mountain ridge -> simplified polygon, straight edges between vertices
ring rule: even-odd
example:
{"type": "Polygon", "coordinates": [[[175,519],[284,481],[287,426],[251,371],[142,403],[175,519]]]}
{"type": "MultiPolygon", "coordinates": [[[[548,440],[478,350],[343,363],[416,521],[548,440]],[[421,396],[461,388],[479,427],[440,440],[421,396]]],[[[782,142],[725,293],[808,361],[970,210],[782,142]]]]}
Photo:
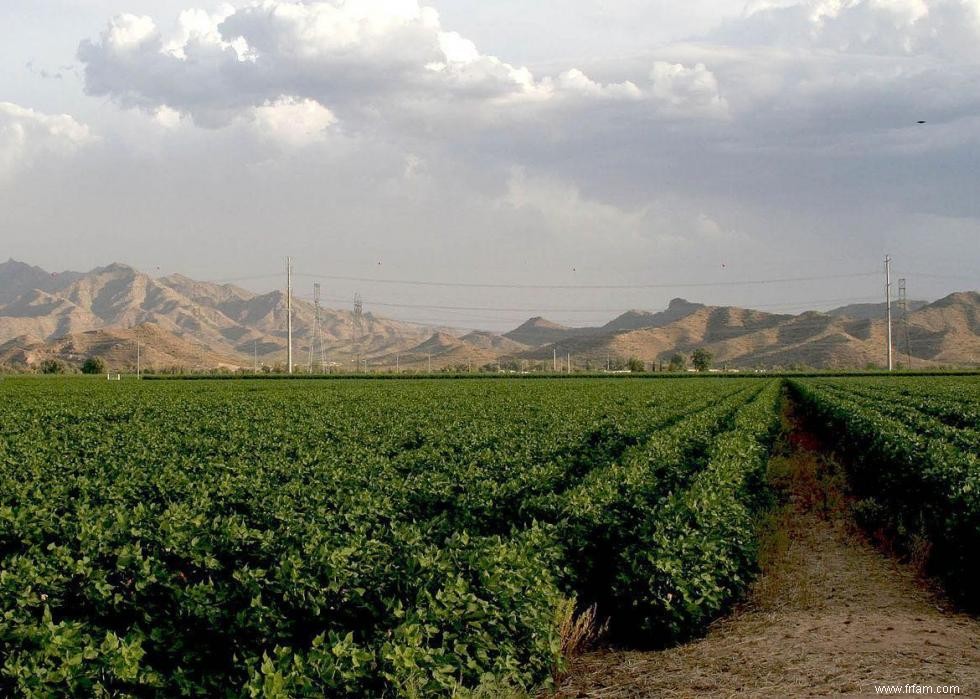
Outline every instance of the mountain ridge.
{"type": "MultiPolygon", "coordinates": [[[[720,365],[743,367],[803,365],[838,369],[884,363],[885,304],[855,304],[825,311],[782,314],[732,306],[711,306],[674,297],[663,310],[630,309],[599,327],[569,327],[537,315],[505,333],[415,324],[364,313],[355,345],[354,318],[350,311],[320,308],[321,335],[330,366],[348,368],[357,356],[372,367],[458,367],[550,365],[555,356],[572,356],[577,367],[604,366],[607,358],[637,358],[648,363],[666,362],[672,355],[704,346],[720,365]]],[[[286,299],[283,290],[255,293],[234,285],[198,281],[178,273],[154,277],[122,263],[113,263],[85,272],[52,273],[12,259],[0,265],[0,349],[13,342],[20,350],[0,355],[0,362],[23,367],[36,366],[35,357],[57,356],[76,363],[79,347],[117,359],[124,354],[117,347],[134,338],[127,332],[138,327],[162,347],[148,350],[147,360],[194,366],[214,362],[216,366],[283,365],[286,357],[286,299]]],[[[896,356],[921,368],[946,364],[980,366],[980,292],[962,290],[931,303],[910,302],[907,316],[893,307],[893,338],[896,356]]],[[[313,304],[293,298],[294,357],[298,366],[307,366],[314,319],[313,304]]]]}

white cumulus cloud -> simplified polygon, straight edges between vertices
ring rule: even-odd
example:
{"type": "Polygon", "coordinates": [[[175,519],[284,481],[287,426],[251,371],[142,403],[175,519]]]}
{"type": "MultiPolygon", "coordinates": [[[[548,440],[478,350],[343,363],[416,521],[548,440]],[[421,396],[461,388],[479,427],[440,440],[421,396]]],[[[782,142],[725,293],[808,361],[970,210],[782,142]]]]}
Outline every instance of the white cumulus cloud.
{"type": "Polygon", "coordinates": [[[652,91],[654,98],[675,110],[692,111],[702,111],[707,113],[724,114],[728,107],[726,100],[720,95],[718,79],[702,62],[689,66],[661,61],[656,61],[651,71],[652,91]]]}
{"type": "Polygon", "coordinates": [[[725,110],[714,74],[703,65],[670,67],[676,72],[656,70],[650,83],[624,80],[602,84],[574,66],[554,76],[537,77],[527,68],[481,52],[473,41],[443,26],[437,11],[414,0],[363,0],[300,2],[289,0],[263,0],[236,9],[227,5],[212,13],[196,10],[182,12],[174,35],[165,37],[152,19],[130,15],[115,17],[97,40],[82,41],[78,54],[85,67],[85,88],[89,94],[112,97],[124,105],[153,110],[165,106],[190,115],[202,126],[222,126],[285,95],[315,102],[342,120],[358,125],[397,120],[403,124],[406,116],[427,119],[449,115],[456,120],[484,122],[510,118],[510,109],[551,102],[567,103],[569,110],[582,101],[647,101],[653,107],[694,116],[725,110]]]}
{"type": "Polygon", "coordinates": [[[68,115],[49,115],[9,102],[0,102],[0,175],[9,174],[19,167],[27,165],[46,155],[57,156],[70,154],[93,140],[89,128],[68,115]]]}
{"type": "Polygon", "coordinates": [[[332,112],[312,99],[301,99],[293,97],[284,97],[266,103],[254,109],[254,124],[260,135],[290,146],[301,146],[324,140],[327,130],[336,120],[332,112]]]}
{"type": "Polygon", "coordinates": [[[727,23],[716,36],[729,41],[778,45],[797,49],[806,46],[843,52],[894,55],[910,55],[930,53],[945,56],[980,56],[980,0],[805,0],[794,3],[763,1],[750,4],[742,18],[727,23]]]}

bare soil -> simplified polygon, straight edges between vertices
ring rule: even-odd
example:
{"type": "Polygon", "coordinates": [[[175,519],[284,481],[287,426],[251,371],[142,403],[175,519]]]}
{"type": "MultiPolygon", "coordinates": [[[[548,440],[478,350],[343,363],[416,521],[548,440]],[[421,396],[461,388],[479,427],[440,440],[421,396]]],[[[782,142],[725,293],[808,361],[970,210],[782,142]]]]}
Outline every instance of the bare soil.
{"type": "Polygon", "coordinates": [[[980,620],[955,610],[914,568],[882,553],[854,526],[839,467],[829,458],[817,439],[801,426],[788,408],[784,413],[785,435],[769,469],[770,482],[784,495],[784,505],[775,512],[763,538],[761,572],[745,602],[729,616],[715,623],[704,638],[664,651],[598,650],[576,658],[556,697],[780,697],[825,695],[876,696],[875,685],[958,685],[961,696],[980,696],[980,620]]]}

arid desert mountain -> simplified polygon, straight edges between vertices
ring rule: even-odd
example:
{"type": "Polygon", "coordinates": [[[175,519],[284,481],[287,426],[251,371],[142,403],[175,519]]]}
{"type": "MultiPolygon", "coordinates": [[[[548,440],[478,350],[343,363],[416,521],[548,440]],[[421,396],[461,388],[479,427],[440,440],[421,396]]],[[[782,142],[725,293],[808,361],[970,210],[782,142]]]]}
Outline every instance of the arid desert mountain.
{"type": "Polygon", "coordinates": [[[47,359],[56,359],[81,365],[88,357],[101,357],[108,367],[121,371],[130,369],[136,360],[135,349],[138,340],[140,346],[141,360],[143,367],[184,367],[190,370],[218,368],[237,369],[245,366],[244,358],[216,353],[207,347],[164,330],[153,324],[146,324],[131,328],[109,328],[70,334],[54,340],[44,341],[28,336],[16,338],[0,345],[0,365],[21,366],[35,366],[47,359]]]}
{"type": "MultiPolygon", "coordinates": [[[[575,367],[602,367],[608,358],[663,362],[702,346],[713,354],[716,364],[736,368],[807,366],[823,368],[856,368],[883,363],[886,331],[885,304],[858,304],[823,312],[811,311],[796,315],[705,305],[674,298],[663,311],[630,310],[600,327],[567,327],[536,316],[506,334],[428,326],[387,319],[366,311],[356,345],[352,312],[321,308],[324,360],[330,367],[350,369],[358,355],[371,368],[479,367],[489,365],[549,364],[554,356],[572,356],[575,367]]],[[[138,339],[147,367],[245,367],[281,364],[286,358],[286,302],[284,292],[255,293],[230,284],[200,282],[178,274],[156,278],[119,263],[85,272],[54,273],[13,260],[0,264],[0,364],[25,367],[53,357],[78,364],[88,356],[101,356],[114,366],[132,366],[138,339]]],[[[898,365],[904,366],[910,355],[912,367],[980,366],[980,293],[965,290],[931,303],[910,301],[907,318],[895,308],[894,343],[898,365]]],[[[297,365],[307,366],[314,319],[314,305],[294,298],[294,354],[297,365]]]]}
{"type": "MultiPolygon", "coordinates": [[[[675,299],[663,315],[677,317],[664,324],[609,332],[599,329],[589,334],[568,335],[533,351],[528,356],[546,360],[556,348],[559,353],[569,352],[583,361],[601,363],[606,356],[633,356],[647,362],[666,361],[675,353],[686,353],[701,346],[713,354],[716,363],[736,367],[781,367],[801,365],[823,368],[854,368],[883,363],[886,340],[886,321],[882,318],[854,318],[834,312],[824,313],[812,311],[797,315],[772,314],[743,308],[702,306],[675,299]],[[671,312],[680,306],[686,310],[683,314],[671,312]]],[[[910,354],[912,366],[918,368],[943,365],[980,365],[980,294],[971,291],[952,294],[932,304],[926,304],[908,314],[906,339],[906,321],[896,312],[893,328],[896,362],[904,366],[910,354]]],[[[632,327],[636,312],[630,312],[622,327],[632,327]]]]}
{"type": "MultiPolygon", "coordinates": [[[[0,298],[7,299],[0,307],[0,344],[19,338],[49,342],[94,330],[114,330],[153,326],[155,334],[166,333],[196,347],[203,346],[216,357],[232,358],[251,367],[255,354],[264,363],[284,361],[286,344],[286,299],[281,290],[259,295],[232,285],[200,282],[178,275],[155,278],[122,264],[113,264],[84,274],[71,272],[55,274],[11,260],[0,265],[0,298]]],[[[387,320],[365,312],[358,349],[365,358],[379,357],[413,347],[441,328],[387,320]]],[[[354,354],[352,312],[321,308],[322,340],[337,358],[354,354]]],[[[294,348],[298,362],[308,352],[314,317],[313,304],[295,298],[293,304],[294,348]]]]}
{"type": "MultiPolygon", "coordinates": [[[[863,320],[882,319],[886,318],[886,303],[864,303],[847,305],[828,311],[828,314],[837,317],[844,317],[855,320],[863,320]]],[[[928,301],[914,300],[908,300],[906,304],[908,311],[914,311],[928,305],[928,301]]],[[[898,301],[892,301],[892,309],[896,319],[898,313],[902,310],[898,301]]]]}

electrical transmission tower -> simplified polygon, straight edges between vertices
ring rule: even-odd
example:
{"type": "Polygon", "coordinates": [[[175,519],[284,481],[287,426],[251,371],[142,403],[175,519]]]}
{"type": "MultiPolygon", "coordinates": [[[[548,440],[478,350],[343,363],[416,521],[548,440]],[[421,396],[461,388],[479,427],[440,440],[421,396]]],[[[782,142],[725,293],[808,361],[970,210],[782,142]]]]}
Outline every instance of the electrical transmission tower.
{"type": "Polygon", "coordinates": [[[894,368],[893,359],[892,316],[891,289],[891,255],[885,257],[885,292],[887,335],[887,368],[890,373],[894,368]]]}
{"type": "Polygon", "coordinates": [[[360,340],[362,328],[363,312],[363,305],[361,295],[355,292],[354,297],[353,320],[353,328],[354,350],[356,361],[356,371],[360,372],[361,362],[360,340]]]}
{"type": "Polygon", "coordinates": [[[287,304],[287,372],[292,375],[294,369],[293,354],[293,346],[292,305],[292,280],[293,266],[290,257],[286,257],[287,289],[286,306],[287,304]]]}
{"type": "Polygon", "coordinates": [[[898,284],[898,290],[899,304],[902,314],[902,322],[904,331],[905,345],[908,369],[912,368],[910,344],[910,337],[908,315],[908,305],[906,285],[906,278],[900,278],[898,284]]]}
{"type": "Polygon", "coordinates": [[[320,283],[314,283],[314,304],[315,310],[313,331],[311,336],[309,360],[309,373],[312,374],[314,369],[314,358],[318,356],[320,371],[322,371],[325,364],[325,352],[322,334],[322,325],[320,317],[320,310],[321,288],[320,283]],[[319,344],[319,351],[317,355],[317,344],[319,344]]]}

